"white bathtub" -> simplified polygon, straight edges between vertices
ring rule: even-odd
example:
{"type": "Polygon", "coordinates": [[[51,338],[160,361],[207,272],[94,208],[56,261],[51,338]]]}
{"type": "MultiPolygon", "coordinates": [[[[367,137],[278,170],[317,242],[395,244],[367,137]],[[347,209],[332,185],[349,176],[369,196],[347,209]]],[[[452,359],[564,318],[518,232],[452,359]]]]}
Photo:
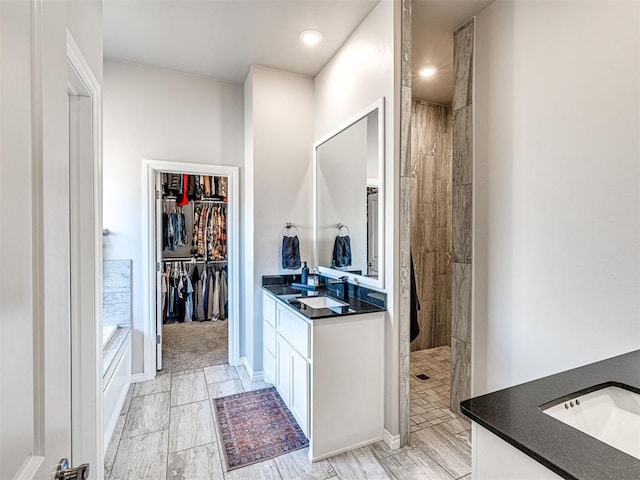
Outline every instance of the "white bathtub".
{"type": "Polygon", "coordinates": [[[640,460],[640,395],[625,389],[614,386],[608,386],[584,395],[579,396],[548,408],[543,408],[543,412],[603,442],[640,460]]]}

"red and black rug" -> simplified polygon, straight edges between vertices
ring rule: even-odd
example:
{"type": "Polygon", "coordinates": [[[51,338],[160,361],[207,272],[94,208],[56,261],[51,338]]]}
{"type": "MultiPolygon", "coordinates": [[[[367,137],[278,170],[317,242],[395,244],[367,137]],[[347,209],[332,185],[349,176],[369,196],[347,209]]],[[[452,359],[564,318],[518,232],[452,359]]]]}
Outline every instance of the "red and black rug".
{"type": "Polygon", "coordinates": [[[214,409],[228,471],[259,462],[306,447],[309,442],[274,387],[237,394],[221,398],[214,399],[214,409]]]}

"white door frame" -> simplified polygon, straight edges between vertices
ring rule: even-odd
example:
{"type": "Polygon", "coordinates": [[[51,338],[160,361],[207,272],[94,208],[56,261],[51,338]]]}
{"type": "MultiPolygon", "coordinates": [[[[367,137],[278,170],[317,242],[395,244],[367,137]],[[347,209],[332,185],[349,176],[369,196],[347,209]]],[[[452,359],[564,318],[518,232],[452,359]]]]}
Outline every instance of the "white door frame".
{"type": "Polygon", "coordinates": [[[152,380],[156,374],[156,298],[155,291],[156,274],[156,263],[160,261],[156,256],[156,247],[158,239],[156,233],[156,217],[151,213],[155,211],[155,175],[161,172],[180,173],[198,175],[229,176],[228,214],[227,218],[229,306],[228,325],[228,355],[229,365],[240,365],[239,351],[239,278],[240,274],[239,263],[239,167],[219,165],[187,163],[169,161],[142,159],[142,165],[142,260],[143,311],[144,359],[143,380],[152,380]]]}
{"type": "Polygon", "coordinates": [[[70,273],[71,310],[72,452],[71,464],[90,463],[92,472],[100,472],[104,469],[103,426],[102,352],[102,136],[101,87],[68,29],[67,32],[67,50],[68,90],[74,102],[70,100],[69,153],[70,223],[71,258],[70,273]]]}

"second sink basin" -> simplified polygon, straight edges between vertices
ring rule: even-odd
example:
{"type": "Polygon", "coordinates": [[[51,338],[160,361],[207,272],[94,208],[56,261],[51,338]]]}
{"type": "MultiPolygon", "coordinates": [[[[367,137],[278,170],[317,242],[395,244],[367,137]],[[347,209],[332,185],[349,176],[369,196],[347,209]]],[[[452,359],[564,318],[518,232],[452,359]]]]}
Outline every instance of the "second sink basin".
{"type": "Polygon", "coordinates": [[[342,307],[348,306],[348,304],[330,297],[322,296],[314,296],[310,297],[298,297],[297,300],[301,303],[315,309],[323,308],[327,308],[342,307]]]}
{"type": "Polygon", "coordinates": [[[582,395],[549,408],[540,407],[543,412],[593,437],[636,458],[640,459],[640,394],[615,386],[607,386],[587,394],[582,395]]]}

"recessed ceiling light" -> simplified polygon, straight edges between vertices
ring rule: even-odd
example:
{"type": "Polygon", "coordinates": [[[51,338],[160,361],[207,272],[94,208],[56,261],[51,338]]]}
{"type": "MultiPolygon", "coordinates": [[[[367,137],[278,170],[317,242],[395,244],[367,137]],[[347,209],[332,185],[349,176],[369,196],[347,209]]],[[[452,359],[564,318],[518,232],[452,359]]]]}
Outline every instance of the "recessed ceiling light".
{"type": "Polygon", "coordinates": [[[422,77],[429,77],[434,75],[437,71],[438,70],[434,67],[428,67],[424,68],[419,71],[419,75],[422,77]]]}
{"type": "Polygon", "coordinates": [[[303,30],[299,35],[300,40],[304,43],[308,45],[315,45],[319,43],[324,39],[322,33],[316,30],[303,30]]]}

